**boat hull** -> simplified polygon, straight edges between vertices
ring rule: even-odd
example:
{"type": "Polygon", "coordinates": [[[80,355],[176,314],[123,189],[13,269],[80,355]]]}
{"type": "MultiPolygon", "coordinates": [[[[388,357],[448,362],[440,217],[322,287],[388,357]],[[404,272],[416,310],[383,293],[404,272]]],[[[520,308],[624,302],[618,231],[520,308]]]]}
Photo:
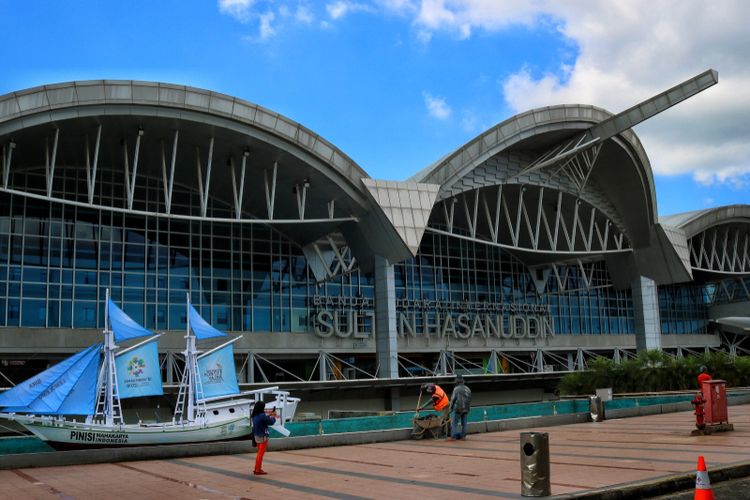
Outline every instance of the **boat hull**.
{"type": "Polygon", "coordinates": [[[236,419],[198,424],[172,424],[126,425],[111,427],[102,425],[78,423],[61,420],[53,420],[49,422],[15,419],[37,437],[57,449],[98,448],[178,444],[233,440],[248,437],[251,433],[250,420],[244,416],[236,419]]]}

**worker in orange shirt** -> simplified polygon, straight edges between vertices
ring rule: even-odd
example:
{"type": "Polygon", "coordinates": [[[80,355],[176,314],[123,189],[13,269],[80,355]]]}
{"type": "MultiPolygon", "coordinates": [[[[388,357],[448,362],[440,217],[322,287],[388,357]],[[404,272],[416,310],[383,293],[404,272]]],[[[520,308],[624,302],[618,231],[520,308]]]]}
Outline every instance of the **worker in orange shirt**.
{"type": "Polygon", "coordinates": [[[447,425],[450,419],[450,400],[443,389],[439,385],[432,383],[425,383],[420,388],[431,396],[431,400],[427,401],[425,404],[418,408],[418,410],[422,410],[426,409],[432,404],[433,409],[441,415],[441,421],[447,430],[447,425]]]}
{"type": "Polygon", "coordinates": [[[698,384],[700,389],[702,390],[703,384],[703,382],[712,380],[712,377],[708,374],[706,365],[702,365],[699,370],[699,374],[697,377],[698,384]]]}

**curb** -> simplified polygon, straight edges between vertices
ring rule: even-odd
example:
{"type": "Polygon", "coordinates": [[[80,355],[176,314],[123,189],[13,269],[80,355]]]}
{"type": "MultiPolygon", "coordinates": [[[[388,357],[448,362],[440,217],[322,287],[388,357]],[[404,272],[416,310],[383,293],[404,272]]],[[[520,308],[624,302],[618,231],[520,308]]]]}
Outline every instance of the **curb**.
{"type": "MultiPolygon", "coordinates": [[[[612,500],[641,499],[670,493],[685,492],[694,488],[695,484],[696,472],[663,476],[648,480],[609,486],[572,494],[556,495],[549,498],[561,500],[567,499],[612,500]]],[[[750,460],[712,468],[708,473],[712,485],[721,482],[750,476],[750,460]]]]}
{"type": "MultiPolygon", "coordinates": [[[[156,459],[169,459],[200,456],[250,453],[255,451],[249,439],[225,442],[109,448],[0,455],[0,470],[9,469],[119,462],[156,459]]],[[[409,440],[411,436],[412,428],[401,428],[372,431],[367,431],[271,439],[269,443],[269,451],[281,451],[409,440]]],[[[468,429],[471,434],[531,428],[542,426],[554,426],[585,422],[591,419],[587,412],[561,415],[537,416],[476,422],[470,423],[468,429]]]]}

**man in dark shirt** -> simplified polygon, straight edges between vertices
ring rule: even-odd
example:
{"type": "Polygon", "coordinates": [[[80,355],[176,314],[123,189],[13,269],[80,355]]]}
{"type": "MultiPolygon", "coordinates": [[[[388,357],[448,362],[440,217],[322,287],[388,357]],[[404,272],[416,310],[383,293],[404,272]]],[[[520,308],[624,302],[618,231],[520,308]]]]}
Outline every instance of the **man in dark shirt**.
{"type": "Polygon", "coordinates": [[[464,384],[464,380],[461,375],[457,375],[454,388],[452,392],[450,400],[451,422],[451,440],[465,439],[467,430],[467,423],[471,402],[471,390],[464,384]]]}

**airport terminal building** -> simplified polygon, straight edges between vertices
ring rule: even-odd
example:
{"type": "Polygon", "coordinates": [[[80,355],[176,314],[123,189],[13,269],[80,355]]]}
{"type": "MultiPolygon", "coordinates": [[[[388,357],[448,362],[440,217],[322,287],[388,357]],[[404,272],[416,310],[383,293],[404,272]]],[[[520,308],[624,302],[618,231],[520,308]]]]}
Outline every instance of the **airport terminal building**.
{"type": "Polygon", "coordinates": [[[596,355],[619,359],[645,349],[662,349],[676,355],[714,348],[740,353],[750,328],[750,205],[737,205],[659,217],[649,157],[631,127],[718,82],[716,72],[708,71],[617,115],[592,105],[564,105],[535,109],[507,119],[404,181],[375,180],[336,146],[290,119],[238,98],[185,86],[133,81],[87,81],[43,86],[0,96],[0,373],[14,381],[102,338],[106,290],[129,316],[151,330],[166,333],[160,342],[167,381],[177,380],[187,319],[186,298],[217,328],[243,338],[235,345],[236,365],[244,382],[400,377],[459,372],[525,372],[579,369],[596,355]]]}

